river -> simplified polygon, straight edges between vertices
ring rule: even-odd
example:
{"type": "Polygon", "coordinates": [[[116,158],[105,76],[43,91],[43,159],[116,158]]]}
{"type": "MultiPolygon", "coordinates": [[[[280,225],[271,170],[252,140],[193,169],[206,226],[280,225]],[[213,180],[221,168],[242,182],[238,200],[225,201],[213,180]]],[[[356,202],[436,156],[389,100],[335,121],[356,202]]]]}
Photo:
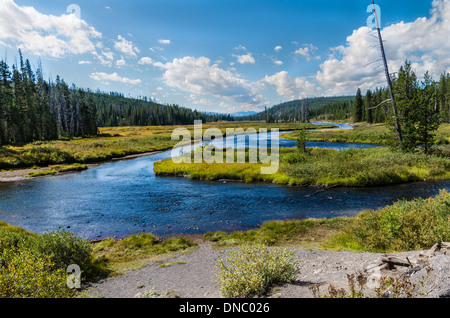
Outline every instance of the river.
{"type": "MultiPolygon", "coordinates": [[[[197,234],[212,231],[227,231],[246,230],[258,227],[262,222],[271,220],[317,218],[356,215],[363,210],[380,208],[401,199],[435,196],[442,189],[450,190],[450,181],[436,182],[425,182],[369,188],[339,188],[323,189],[285,186],[265,183],[248,184],[239,182],[206,182],[183,178],[154,176],[153,163],[170,157],[171,151],[161,153],[129,160],[110,162],[82,172],[16,182],[0,183],[0,220],[38,233],[57,230],[62,228],[70,230],[87,239],[96,239],[110,237],[122,238],[137,233],[148,232],[162,236],[177,234],[197,234]]],[[[309,143],[308,146],[342,149],[354,146],[363,147],[373,147],[377,145],[330,143],[309,143]]],[[[296,142],[282,139],[279,146],[294,146],[296,142]]]]}

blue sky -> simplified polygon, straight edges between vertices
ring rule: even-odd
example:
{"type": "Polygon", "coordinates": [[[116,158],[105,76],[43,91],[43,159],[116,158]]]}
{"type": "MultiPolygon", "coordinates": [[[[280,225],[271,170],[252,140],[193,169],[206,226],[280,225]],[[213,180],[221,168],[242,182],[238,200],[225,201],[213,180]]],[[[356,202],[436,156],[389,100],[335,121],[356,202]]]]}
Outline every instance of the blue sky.
{"type": "MultiPolygon", "coordinates": [[[[262,109],[287,100],[306,97],[354,94],[359,86],[364,90],[384,86],[379,63],[367,64],[380,58],[373,32],[367,26],[369,0],[335,1],[265,0],[140,0],[122,1],[90,0],[50,1],[0,0],[0,49],[10,64],[14,63],[19,47],[34,66],[41,59],[46,76],[55,78],[56,74],[79,87],[121,92],[128,96],[147,96],[163,103],[175,103],[200,110],[226,113],[262,109]],[[70,4],[75,4],[75,10],[68,10],[70,4]]],[[[450,13],[450,0],[421,1],[398,1],[377,0],[377,4],[381,7],[381,19],[391,71],[395,72],[406,59],[411,60],[419,76],[429,69],[435,77],[449,69],[450,62],[448,38],[450,13]]]]}

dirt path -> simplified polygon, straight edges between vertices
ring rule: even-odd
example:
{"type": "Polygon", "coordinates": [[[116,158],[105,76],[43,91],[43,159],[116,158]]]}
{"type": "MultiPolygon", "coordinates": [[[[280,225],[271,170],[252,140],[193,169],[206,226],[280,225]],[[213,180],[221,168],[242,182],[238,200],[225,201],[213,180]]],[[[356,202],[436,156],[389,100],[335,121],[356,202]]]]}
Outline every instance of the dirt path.
{"type": "MultiPolygon", "coordinates": [[[[229,250],[214,250],[209,242],[201,242],[197,250],[188,255],[180,255],[164,260],[163,264],[174,263],[170,266],[160,267],[161,263],[150,263],[146,266],[126,273],[121,276],[110,278],[88,286],[86,294],[90,296],[99,296],[107,298],[132,298],[139,294],[151,290],[166,297],[197,298],[220,298],[220,286],[214,283],[218,270],[215,266],[219,257],[227,258],[229,250]]],[[[301,262],[300,267],[300,274],[296,282],[275,288],[269,297],[294,298],[310,298],[315,297],[309,287],[315,284],[319,284],[321,294],[328,294],[328,285],[332,284],[338,288],[348,288],[347,274],[352,274],[364,269],[380,260],[382,254],[342,252],[315,250],[309,250],[301,248],[290,248],[301,262]]],[[[418,254],[419,252],[400,253],[405,256],[418,254]]]]}

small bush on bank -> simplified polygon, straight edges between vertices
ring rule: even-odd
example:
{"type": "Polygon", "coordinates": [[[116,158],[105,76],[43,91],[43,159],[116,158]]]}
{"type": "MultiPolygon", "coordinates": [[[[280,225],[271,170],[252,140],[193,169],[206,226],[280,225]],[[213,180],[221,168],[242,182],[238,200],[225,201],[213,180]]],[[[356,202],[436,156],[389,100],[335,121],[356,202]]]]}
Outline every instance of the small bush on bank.
{"type": "Polygon", "coordinates": [[[74,264],[78,265],[85,274],[89,272],[93,264],[92,259],[92,254],[93,250],[89,241],[78,237],[75,233],[63,230],[60,231],[48,232],[35,237],[27,242],[24,247],[30,250],[43,255],[49,255],[56,268],[65,270],[69,265],[74,264]]]}
{"type": "Polygon", "coordinates": [[[5,249],[0,255],[0,298],[67,298],[75,296],[76,291],[66,287],[66,276],[64,270],[55,268],[50,256],[39,254],[26,250],[21,250],[5,249]]]}
{"type": "Polygon", "coordinates": [[[293,257],[293,253],[285,250],[277,249],[273,249],[261,244],[242,246],[238,250],[231,251],[229,256],[225,261],[220,258],[217,263],[217,266],[220,270],[217,277],[217,282],[221,285],[220,290],[223,297],[230,298],[262,296],[268,292],[270,288],[276,284],[291,282],[295,279],[299,272],[298,267],[298,261],[293,257]]]}

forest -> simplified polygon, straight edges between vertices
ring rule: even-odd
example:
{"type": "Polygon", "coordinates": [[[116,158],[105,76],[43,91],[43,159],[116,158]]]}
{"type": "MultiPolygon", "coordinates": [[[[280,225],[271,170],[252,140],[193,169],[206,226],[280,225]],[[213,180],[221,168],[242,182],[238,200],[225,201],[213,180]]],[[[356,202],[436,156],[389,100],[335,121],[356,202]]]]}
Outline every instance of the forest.
{"type": "MultiPolygon", "coordinates": [[[[264,121],[271,123],[307,122],[311,120],[350,120],[354,122],[385,123],[392,121],[393,112],[387,87],[367,91],[364,96],[359,88],[355,96],[323,97],[292,101],[276,105],[257,114],[238,118],[228,114],[206,113],[175,105],[161,105],[145,97],[127,98],[116,92],[104,92],[78,88],[74,84],[70,86],[57,75],[55,81],[44,79],[41,65],[33,72],[29,59],[25,60],[19,50],[19,63],[10,68],[5,61],[0,61],[0,145],[11,144],[21,144],[38,141],[66,138],[94,136],[98,134],[98,127],[150,126],[171,125],[188,125],[199,119],[205,122],[232,121],[264,121]]],[[[450,123],[450,74],[443,73],[437,83],[426,73],[423,81],[419,81],[410,64],[406,62],[399,71],[397,77],[392,79],[394,93],[399,113],[398,119],[404,127],[405,136],[422,135],[422,139],[430,139],[429,132],[435,130],[435,126],[442,122],[450,123]]],[[[405,148],[411,148],[407,141],[402,141],[405,148]]]]}
{"type": "Polygon", "coordinates": [[[161,105],[143,98],[126,98],[122,94],[114,92],[107,93],[98,91],[94,93],[90,90],[78,88],[73,84],[70,86],[57,75],[55,81],[44,79],[42,67],[40,63],[37,70],[33,71],[29,59],[25,60],[19,50],[19,63],[11,67],[4,61],[0,59],[0,145],[11,144],[23,144],[36,141],[51,140],[66,138],[94,136],[98,134],[98,127],[140,126],[163,125],[184,125],[191,124],[198,118],[205,122],[232,121],[231,115],[208,113],[203,113],[176,105],[161,105]]]}
{"type": "Polygon", "coordinates": [[[28,58],[25,62],[19,50],[19,65],[13,65],[11,70],[5,61],[0,61],[0,144],[20,144],[43,140],[51,140],[64,137],[88,136],[97,134],[96,106],[91,92],[76,88],[73,84],[71,88],[58,75],[55,82],[45,81],[43,76],[41,64],[34,73],[28,58]]]}
{"type": "Polygon", "coordinates": [[[162,105],[152,101],[148,101],[146,97],[140,98],[126,98],[122,95],[114,92],[108,93],[97,92],[92,94],[97,110],[97,123],[99,127],[145,126],[176,125],[192,125],[195,120],[203,120],[203,122],[232,121],[235,119],[228,114],[221,114],[198,112],[198,111],[176,105],[162,105]]]}

